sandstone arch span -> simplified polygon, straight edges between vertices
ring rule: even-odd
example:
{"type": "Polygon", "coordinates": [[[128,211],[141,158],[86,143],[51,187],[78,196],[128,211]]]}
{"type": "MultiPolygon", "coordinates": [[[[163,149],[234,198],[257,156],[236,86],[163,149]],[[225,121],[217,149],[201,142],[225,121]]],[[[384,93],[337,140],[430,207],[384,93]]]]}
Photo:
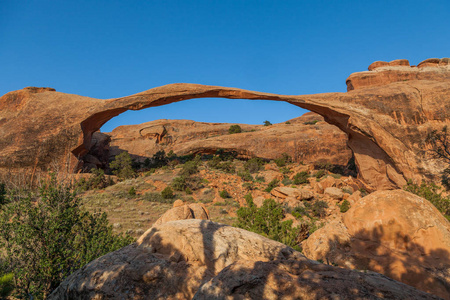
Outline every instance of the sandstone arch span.
{"type": "Polygon", "coordinates": [[[91,145],[92,134],[111,118],[127,110],[137,110],[189,99],[217,97],[235,99],[250,99],[284,101],[320,114],[330,123],[337,126],[348,135],[348,144],[354,153],[361,178],[375,189],[390,189],[404,185],[407,178],[418,179],[436,176],[443,168],[439,161],[427,156],[425,138],[428,132],[450,123],[450,68],[448,59],[435,59],[413,68],[403,61],[371,65],[371,71],[352,74],[347,80],[348,92],[307,95],[281,95],[231,88],[193,84],[170,84],[125,97],[103,100],[61,93],[45,88],[28,88],[3,95],[0,100],[0,145],[3,150],[0,156],[0,168],[46,168],[53,161],[70,169],[71,162],[87,153],[91,145]]]}

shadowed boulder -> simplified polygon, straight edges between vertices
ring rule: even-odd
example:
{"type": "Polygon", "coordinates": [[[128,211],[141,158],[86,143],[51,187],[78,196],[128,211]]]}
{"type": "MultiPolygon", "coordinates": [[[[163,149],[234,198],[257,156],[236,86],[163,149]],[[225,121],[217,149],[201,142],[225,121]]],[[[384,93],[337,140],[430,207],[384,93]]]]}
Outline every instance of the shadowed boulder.
{"type": "Polygon", "coordinates": [[[191,219],[166,223],[153,227],[141,236],[137,242],[93,261],[71,275],[50,295],[49,299],[189,299],[251,299],[323,299],[332,296],[338,299],[377,299],[381,298],[400,299],[438,299],[430,295],[375,273],[364,273],[333,267],[306,259],[302,254],[285,245],[244,230],[204,220],[191,219]]]}
{"type": "Polygon", "coordinates": [[[428,201],[418,196],[402,190],[394,191],[377,191],[363,198],[355,203],[348,212],[315,232],[303,243],[303,252],[309,259],[318,259],[344,267],[363,270],[370,270],[380,273],[424,291],[437,295],[450,300],[450,224],[442,214],[428,201]]]}

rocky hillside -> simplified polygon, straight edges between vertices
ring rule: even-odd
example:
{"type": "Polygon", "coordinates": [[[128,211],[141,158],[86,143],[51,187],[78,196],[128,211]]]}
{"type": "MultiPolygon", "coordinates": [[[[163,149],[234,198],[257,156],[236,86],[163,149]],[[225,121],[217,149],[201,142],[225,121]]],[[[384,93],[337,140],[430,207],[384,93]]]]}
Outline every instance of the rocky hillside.
{"type": "MultiPolygon", "coordinates": [[[[283,222],[292,222],[292,228],[298,228],[295,239],[290,245],[301,250],[307,258],[319,261],[328,267],[337,266],[344,268],[377,272],[421,290],[447,299],[450,274],[450,224],[432,204],[424,199],[404,191],[378,191],[368,195],[363,182],[350,176],[345,176],[328,170],[329,166],[317,167],[292,163],[279,166],[274,162],[268,163],[252,173],[247,172],[248,162],[235,159],[229,162],[231,167],[220,169],[205,157],[189,184],[192,189],[176,190],[178,178],[182,175],[187,163],[159,168],[153,173],[142,174],[138,178],[126,180],[102,190],[88,191],[83,195],[85,206],[93,211],[101,207],[106,211],[116,231],[129,233],[145,241],[145,229],[154,225],[154,229],[167,222],[188,219],[210,220],[222,224],[235,225],[239,219],[239,208],[248,206],[247,199],[250,194],[256,207],[264,208],[268,199],[273,199],[283,210],[283,222]],[[175,195],[167,200],[161,196],[168,187],[172,189],[175,195]]],[[[57,295],[85,295],[109,294],[112,287],[107,277],[103,279],[102,288],[96,285],[80,286],[80,282],[93,282],[93,270],[100,269],[108,273],[116,267],[108,263],[116,254],[112,254],[93,263],[73,276],[59,290],[57,295]]],[[[219,280],[222,292],[230,291],[222,285],[234,285],[235,270],[226,276],[220,274],[221,270],[226,272],[228,264],[246,265],[240,259],[223,256],[227,264],[217,267],[213,277],[205,277],[204,285],[190,281],[176,283],[177,288],[160,291],[148,289],[150,293],[166,293],[175,299],[182,298],[179,289],[190,291],[185,298],[189,298],[205,289],[210,293],[218,289],[209,290],[209,285],[219,280]]],[[[281,282],[262,283],[256,290],[239,290],[238,294],[259,295],[266,297],[272,293],[283,295],[281,282]],[[271,292],[259,290],[270,288],[271,292]]],[[[289,271],[293,262],[282,262],[284,272],[274,265],[262,267],[263,276],[287,276],[294,280],[300,280],[289,271]]],[[[202,239],[202,228],[182,246],[175,246],[197,249],[196,239],[202,239]]],[[[165,254],[170,262],[172,255],[187,257],[184,248],[165,254]]],[[[205,267],[202,262],[193,269],[185,270],[186,274],[196,274],[205,267]]],[[[127,272],[115,274],[112,278],[124,280],[129,272],[134,272],[134,265],[127,272]]],[[[319,285],[315,293],[329,293],[333,291],[319,285]]],[[[123,259],[128,259],[128,251],[139,251],[134,246],[122,254],[123,259]]],[[[238,241],[237,251],[245,251],[247,246],[238,241]]],[[[340,296],[345,298],[348,291],[336,287],[340,296]]],[[[333,278],[342,276],[336,269],[330,269],[333,278]]],[[[212,222],[211,225],[197,225],[206,228],[222,226],[212,222]]],[[[252,269],[256,262],[252,261],[244,273],[252,269]]],[[[304,294],[297,285],[294,292],[304,294]]],[[[186,264],[193,258],[176,262],[186,264]]],[[[136,286],[146,284],[139,279],[136,286]]],[[[134,293],[143,297],[138,288],[134,293]]],[[[265,260],[258,256],[254,261],[265,260]]],[[[210,264],[205,257],[206,268],[210,264]]],[[[269,232],[259,232],[270,236],[269,232]]],[[[400,294],[395,297],[408,297],[400,294]]],[[[366,287],[359,291],[365,293],[366,287]]],[[[274,243],[266,241],[264,245],[274,243]]]]}
{"type": "Polygon", "coordinates": [[[229,134],[230,126],[237,124],[217,123],[207,123],[184,120],[158,120],[138,125],[120,126],[104,136],[100,133],[95,133],[94,138],[96,142],[89,154],[91,163],[86,164],[85,169],[104,166],[122,151],[126,151],[134,157],[143,161],[147,158],[151,158],[156,152],[163,150],[167,153],[171,151],[180,156],[192,154],[214,154],[219,149],[236,152],[239,158],[249,159],[255,157],[271,160],[278,158],[284,153],[290,156],[295,162],[308,164],[321,162],[344,166],[347,165],[352,155],[346,144],[347,138],[345,134],[336,127],[324,122],[323,117],[314,113],[308,113],[300,117],[281,123],[268,126],[239,124],[242,133],[229,134]]]}

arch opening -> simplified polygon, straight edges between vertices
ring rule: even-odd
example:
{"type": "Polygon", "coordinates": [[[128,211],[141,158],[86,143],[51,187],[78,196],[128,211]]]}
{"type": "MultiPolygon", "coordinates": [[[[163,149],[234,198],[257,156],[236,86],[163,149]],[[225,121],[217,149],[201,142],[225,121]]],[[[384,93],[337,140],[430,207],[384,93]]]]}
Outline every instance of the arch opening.
{"type": "MultiPolygon", "coordinates": [[[[276,123],[273,118],[263,117],[258,121],[248,123],[260,123],[256,125],[240,122],[199,122],[183,119],[171,118],[171,108],[180,104],[181,102],[165,105],[167,119],[153,118],[154,120],[140,124],[122,125],[108,132],[104,130],[96,131],[84,136],[85,141],[84,145],[89,144],[89,151],[80,157],[82,161],[78,168],[87,171],[93,166],[105,168],[115,155],[123,151],[127,151],[138,161],[142,162],[150,158],[157,152],[163,150],[167,153],[171,151],[179,155],[200,154],[212,154],[221,149],[236,153],[238,158],[245,159],[257,157],[267,160],[278,158],[284,153],[288,154],[295,162],[316,163],[332,165],[337,170],[344,170],[352,160],[352,154],[346,143],[347,138],[344,132],[325,122],[324,118],[288,101],[277,101],[233,99],[231,105],[228,99],[214,99],[207,98],[183,101],[182,109],[195,108],[195,104],[215,106],[216,100],[236,109],[243,102],[248,103],[247,108],[256,107],[262,103],[274,103],[290,109],[283,119],[283,114],[272,109],[267,115],[277,115],[276,123]],[[228,133],[229,126],[239,124],[242,128],[242,135],[232,135],[228,133]],[[262,122],[267,119],[272,122],[273,126],[264,126],[262,122]]],[[[160,116],[162,106],[141,109],[147,115],[160,116]]],[[[83,124],[86,131],[89,123],[85,121],[83,124]]],[[[136,113],[133,111],[124,113],[116,110],[119,114],[136,113]]],[[[104,120],[100,114],[96,120],[104,120]]],[[[351,174],[356,176],[355,171],[351,174]]],[[[109,127],[104,126],[100,129],[109,127]]]]}

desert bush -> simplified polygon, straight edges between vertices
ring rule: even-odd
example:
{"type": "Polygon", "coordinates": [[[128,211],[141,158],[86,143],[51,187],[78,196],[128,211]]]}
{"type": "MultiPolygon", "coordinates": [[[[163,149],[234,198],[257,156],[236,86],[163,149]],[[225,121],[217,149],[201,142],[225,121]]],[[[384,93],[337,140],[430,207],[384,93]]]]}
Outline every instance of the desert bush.
{"type": "Polygon", "coordinates": [[[326,210],[324,209],[328,208],[328,204],[325,201],[321,200],[317,200],[319,201],[315,201],[311,206],[311,211],[314,216],[321,218],[326,216],[326,210]]]}
{"type": "MultiPolygon", "coordinates": [[[[186,162],[183,166],[179,174],[179,175],[184,176],[189,176],[195,174],[199,172],[199,168],[198,168],[200,163],[200,159],[194,159],[194,160],[186,162]]],[[[198,155],[197,157],[199,157],[198,155]]]]}
{"type": "Polygon", "coordinates": [[[326,171],[322,169],[320,170],[318,170],[315,175],[316,179],[319,179],[326,175],[326,171]]]}
{"type": "Polygon", "coordinates": [[[281,182],[283,185],[287,186],[292,184],[292,180],[287,177],[284,177],[282,181],[281,182]]]}
{"type": "Polygon", "coordinates": [[[340,209],[340,212],[343,213],[347,212],[350,208],[350,203],[349,201],[345,199],[342,203],[343,204],[339,205],[340,209]]]}
{"type": "Polygon", "coordinates": [[[228,134],[241,133],[242,131],[242,130],[240,126],[238,125],[231,125],[229,128],[228,132],[230,133],[228,134]]]}
{"type": "Polygon", "coordinates": [[[114,174],[120,179],[118,180],[123,180],[131,178],[133,178],[137,175],[132,167],[132,161],[130,156],[127,152],[123,152],[118,155],[115,158],[109,165],[113,173],[114,174]]]}
{"type": "Polygon", "coordinates": [[[231,195],[227,192],[229,191],[223,190],[219,192],[220,197],[224,199],[231,198],[231,195]]]}
{"type": "Polygon", "coordinates": [[[244,169],[249,172],[251,173],[255,173],[259,171],[263,168],[264,164],[264,161],[261,159],[257,157],[253,157],[255,158],[250,159],[244,163],[244,169]]]}
{"type": "Polygon", "coordinates": [[[134,187],[131,187],[128,191],[128,195],[132,197],[135,197],[136,195],[136,191],[134,187]]]}
{"type": "Polygon", "coordinates": [[[318,122],[320,121],[317,120],[314,120],[310,121],[304,122],[304,125],[314,125],[318,122]]]}
{"type": "Polygon", "coordinates": [[[178,191],[182,191],[186,189],[187,187],[186,178],[183,176],[178,176],[180,177],[175,177],[172,181],[171,185],[174,190],[178,191]]]}
{"type": "Polygon", "coordinates": [[[234,226],[260,234],[276,241],[278,241],[299,250],[298,242],[299,228],[292,226],[292,220],[286,221],[281,221],[285,216],[281,205],[277,203],[272,199],[266,199],[261,207],[257,208],[250,193],[244,197],[247,203],[247,207],[242,207],[237,210],[237,220],[234,225],[234,226]]]}
{"type": "Polygon", "coordinates": [[[251,174],[249,174],[251,173],[247,171],[245,172],[238,172],[238,176],[240,176],[242,180],[247,181],[252,181],[254,180],[251,174]]]}
{"type": "Polygon", "coordinates": [[[168,185],[164,190],[161,191],[161,196],[165,199],[173,199],[175,196],[172,190],[168,185]]]}
{"type": "Polygon", "coordinates": [[[278,167],[282,167],[286,166],[287,163],[291,163],[292,161],[292,159],[288,154],[284,153],[283,152],[282,156],[274,160],[274,161],[278,167]]]}
{"type": "Polygon", "coordinates": [[[96,213],[92,214],[82,209],[80,199],[66,187],[57,184],[54,176],[49,183],[44,183],[37,196],[18,197],[3,207],[0,213],[0,246],[5,252],[5,257],[9,267],[9,272],[13,270],[18,297],[34,298],[43,299],[65,279],[71,273],[94,259],[100,256],[129,244],[133,241],[132,237],[113,234],[112,228],[108,223],[106,214],[96,213]]]}
{"type": "Polygon", "coordinates": [[[279,180],[277,179],[273,179],[268,185],[266,189],[263,191],[270,192],[271,192],[271,190],[279,185],[279,180]]]}
{"type": "Polygon", "coordinates": [[[265,182],[265,177],[263,176],[256,176],[255,179],[255,181],[261,183],[265,182]]]}
{"type": "Polygon", "coordinates": [[[269,126],[273,124],[269,121],[267,120],[263,122],[264,126],[269,126]]]}
{"type": "Polygon", "coordinates": [[[440,187],[439,187],[433,183],[428,183],[422,182],[421,185],[413,184],[410,180],[404,189],[409,192],[413,193],[419,196],[424,198],[429,201],[450,221],[450,198],[446,197],[443,197],[441,193],[439,193],[440,187]]]}
{"type": "Polygon", "coordinates": [[[0,274],[0,299],[6,299],[6,297],[8,297],[14,288],[14,275],[13,273],[9,273],[7,274],[3,274],[5,275],[0,274]]]}
{"type": "Polygon", "coordinates": [[[170,203],[170,201],[168,201],[162,197],[160,193],[152,192],[148,192],[144,195],[143,199],[146,200],[150,202],[165,203],[170,203]]]}
{"type": "Polygon", "coordinates": [[[308,183],[309,174],[307,172],[303,171],[298,173],[293,177],[293,183],[297,185],[301,184],[308,183]]]}
{"type": "Polygon", "coordinates": [[[7,194],[6,189],[6,185],[4,183],[0,183],[0,208],[5,204],[7,203],[7,199],[6,194],[7,194]]]}
{"type": "Polygon", "coordinates": [[[254,184],[251,182],[244,182],[242,185],[243,189],[244,187],[245,189],[251,191],[249,190],[254,190],[255,188],[254,184]]]}

